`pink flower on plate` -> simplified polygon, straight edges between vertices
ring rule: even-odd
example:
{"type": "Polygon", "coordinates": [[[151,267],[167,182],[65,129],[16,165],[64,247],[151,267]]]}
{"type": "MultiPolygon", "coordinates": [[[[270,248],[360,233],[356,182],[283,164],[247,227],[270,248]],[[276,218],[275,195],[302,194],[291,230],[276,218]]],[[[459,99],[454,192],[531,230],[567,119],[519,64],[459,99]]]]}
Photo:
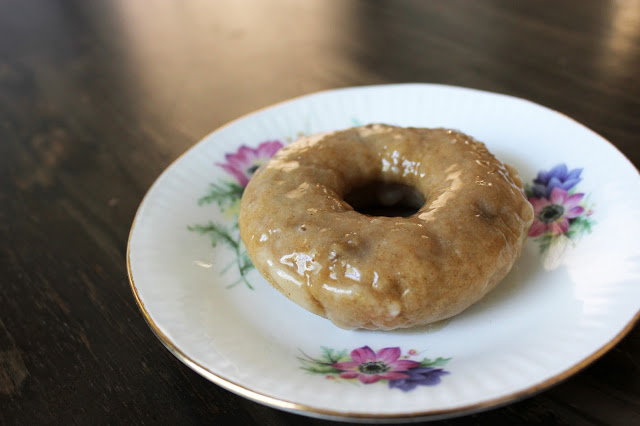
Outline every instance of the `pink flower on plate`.
{"type": "Polygon", "coordinates": [[[535,218],[528,235],[531,237],[537,237],[549,231],[553,235],[565,234],[569,229],[570,219],[574,219],[583,214],[585,210],[580,204],[585,194],[580,193],[569,195],[567,191],[556,186],[551,192],[549,198],[538,198],[532,197],[528,200],[533,206],[535,218]]]}
{"type": "Polygon", "coordinates": [[[257,148],[253,148],[243,145],[234,153],[230,153],[225,155],[226,163],[215,163],[230,174],[235,177],[239,184],[244,188],[248,184],[249,180],[257,169],[271,158],[283,145],[280,141],[276,140],[262,142],[257,148]]]}
{"type": "Polygon", "coordinates": [[[407,378],[410,376],[404,372],[410,369],[419,366],[420,362],[409,360],[400,360],[401,351],[399,347],[395,347],[383,348],[376,353],[368,345],[360,348],[354,349],[351,353],[351,361],[334,363],[332,366],[337,369],[342,371],[340,377],[346,379],[351,379],[356,378],[361,382],[365,384],[374,383],[380,380],[394,380],[407,378]]]}

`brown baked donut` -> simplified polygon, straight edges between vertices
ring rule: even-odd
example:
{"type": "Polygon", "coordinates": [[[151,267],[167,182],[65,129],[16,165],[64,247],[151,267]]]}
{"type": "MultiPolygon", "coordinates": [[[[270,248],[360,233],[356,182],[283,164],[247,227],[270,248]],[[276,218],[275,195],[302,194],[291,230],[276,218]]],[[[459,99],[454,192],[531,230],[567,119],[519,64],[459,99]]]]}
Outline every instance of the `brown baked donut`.
{"type": "Polygon", "coordinates": [[[464,134],[448,129],[403,128],[379,124],[359,127],[301,139],[283,148],[253,176],[243,195],[239,219],[241,236],[250,257],[261,274],[276,288],[296,303],[314,313],[326,317],[341,328],[391,329],[432,323],[456,315],[480,299],[503,279],[519,255],[533,217],[533,209],[523,194],[522,183],[516,171],[497,160],[483,144],[464,134]],[[400,183],[413,187],[425,197],[424,205],[409,218],[362,215],[344,200],[345,195],[374,182],[400,183]]]}

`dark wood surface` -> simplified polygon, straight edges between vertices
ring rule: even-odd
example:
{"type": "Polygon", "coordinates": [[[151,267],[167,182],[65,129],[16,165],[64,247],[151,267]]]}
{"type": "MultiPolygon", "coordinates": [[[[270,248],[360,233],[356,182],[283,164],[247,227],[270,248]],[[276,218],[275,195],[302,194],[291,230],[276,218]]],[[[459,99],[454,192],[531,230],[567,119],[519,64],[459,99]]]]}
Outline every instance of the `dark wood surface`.
{"type": "MultiPolygon", "coordinates": [[[[205,380],[171,355],[154,336],[137,308],[126,274],[125,253],[129,230],[137,208],[148,187],[169,163],[213,129],[236,117],[287,98],[329,88],[398,82],[434,82],[484,89],[526,98],[567,114],[609,139],[638,167],[640,155],[640,1],[450,1],[444,2],[297,0],[257,1],[0,1],[0,424],[223,424],[224,420],[269,425],[330,424],[266,407],[237,396],[205,380]]],[[[605,356],[572,378],[531,398],[483,413],[441,421],[444,425],[545,424],[640,424],[640,330],[637,326],[605,356]]]]}

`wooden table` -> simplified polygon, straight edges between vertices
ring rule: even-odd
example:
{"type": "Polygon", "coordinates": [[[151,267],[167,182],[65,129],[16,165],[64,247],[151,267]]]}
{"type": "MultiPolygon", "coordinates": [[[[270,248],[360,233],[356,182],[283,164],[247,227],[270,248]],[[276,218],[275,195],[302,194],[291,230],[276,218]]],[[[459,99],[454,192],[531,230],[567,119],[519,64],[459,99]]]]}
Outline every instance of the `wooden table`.
{"type": "MultiPolygon", "coordinates": [[[[126,274],[125,253],[129,230],[138,205],[152,182],[172,161],[210,131],[243,114],[298,95],[338,87],[403,82],[431,82],[477,88],[522,97],[567,114],[609,139],[638,167],[640,155],[640,1],[450,1],[446,2],[313,0],[148,2],[132,1],[1,1],[0,6],[0,373],[0,424],[218,424],[229,419],[241,424],[330,424],[276,410],[244,399],[205,380],[171,355],[151,332],[136,305],[126,274]]],[[[551,389],[505,407],[442,422],[446,424],[640,424],[640,330],[636,327],[612,350],[583,371],[551,389]]]]}

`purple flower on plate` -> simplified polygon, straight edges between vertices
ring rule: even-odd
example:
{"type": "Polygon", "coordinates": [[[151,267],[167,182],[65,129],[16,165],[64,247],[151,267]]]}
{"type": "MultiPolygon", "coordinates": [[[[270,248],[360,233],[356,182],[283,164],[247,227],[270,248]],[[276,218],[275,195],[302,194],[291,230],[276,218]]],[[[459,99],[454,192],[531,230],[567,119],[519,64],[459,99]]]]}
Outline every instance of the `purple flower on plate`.
{"type": "Polygon", "coordinates": [[[579,168],[570,170],[564,162],[547,171],[540,171],[530,186],[525,184],[525,190],[528,200],[534,209],[534,219],[527,236],[534,238],[539,245],[542,263],[546,270],[551,270],[558,267],[565,252],[569,245],[575,246],[578,240],[586,233],[591,233],[594,222],[591,217],[593,213],[593,206],[589,201],[589,195],[577,189],[577,184],[581,182],[583,169],[579,168]]]}
{"type": "Polygon", "coordinates": [[[406,371],[407,377],[399,379],[391,380],[389,382],[389,388],[398,388],[405,392],[413,390],[418,386],[433,386],[439,384],[441,381],[441,376],[449,374],[450,373],[440,368],[422,367],[416,367],[418,368],[413,368],[406,371]]]}
{"type": "Polygon", "coordinates": [[[248,184],[249,180],[258,168],[272,157],[284,145],[278,140],[263,141],[257,148],[253,148],[243,145],[234,153],[229,153],[225,155],[226,163],[215,163],[234,177],[243,188],[248,184]]]}
{"type": "Polygon", "coordinates": [[[581,193],[570,195],[566,190],[555,187],[551,192],[549,199],[533,197],[528,200],[532,204],[534,211],[534,221],[529,230],[528,236],[532,237],[536,237],[541,235],[548,231],[553,235],[558,235],[567,233],[570,226],[570,219],[574,219],[582,215],[586,211],[580,204],[585,194],[581,193]]]}
{"type": "Polygon", "coordinates": [[[409,357],[418,355],[418,351],[414,349],[409,350],[406,355],[402,355],[400,347],[387,347],[374,352],[368,345],[352,350],[349,355],[346,349],[338,351],[327,347],[322,347],[322,357],[314,358],[301,351],[303,356],[297,358],[302,364],[302,369],[309,373],[322,375],[327,379],[339,383],[345,381],[358,381],[363,384],[383,383],[388,382],[389,389],[395,388],[407,392],[412,390],[419,386],[433,386],[441,383],[441,377],[450,373],[441,368],[452,358],[439,357],[432,359],[425,358],[420,361],[409,360],[409,357]]]}
{"type": "Polygon", "coordinates": [[[369,346],[365,346],[360,348],[354,349],[351,353],[351,361],[333,363],[332,367],[341,370],[340,377],[346,379],[351,379],[356,378],[361,382],[365,384],[374,383],[380,380],[392,380],[401,379],[409,377],[407,370],[420,366],[420,362],[409,360],[400,360],[401,352],[400,347],[388,347],[374,352],[369,346]]]}
{"type": "Polygon", "coordinates": [[[577,185],[582,180],[581,178],[582,168],[568,170],[567,164],[562,163],[557,165],[548,171],[540,171],[537,176],[533,181],[534,185],[531,189],[535,197],[540,198],[549,198],[553,189],[558,188],[568,191],[577,185]]]}

